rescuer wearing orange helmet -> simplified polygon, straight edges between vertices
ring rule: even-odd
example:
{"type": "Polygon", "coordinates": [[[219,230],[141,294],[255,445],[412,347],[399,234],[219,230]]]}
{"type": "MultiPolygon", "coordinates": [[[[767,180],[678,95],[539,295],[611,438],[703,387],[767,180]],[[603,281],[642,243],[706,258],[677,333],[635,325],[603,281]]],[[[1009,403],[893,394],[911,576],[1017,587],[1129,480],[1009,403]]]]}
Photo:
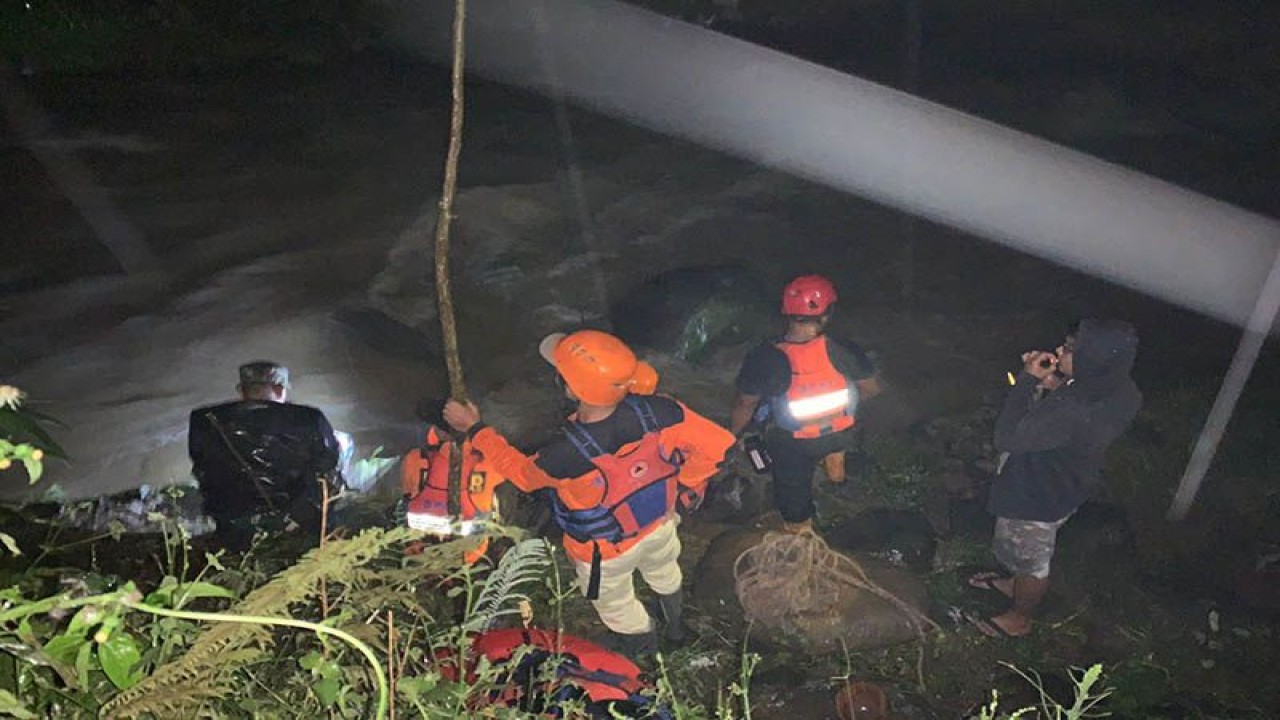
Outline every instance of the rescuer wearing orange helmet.
{"type": "Polygon", "coordinates": [[[748,352],[736,380],[737,394],[731,412],[731,430],[738,437],[755,421],[765,421],[765,445],[772,460],[775,503],[789,532],[810,530],[814,511],[812,476],[816,463],[821,460],[831,483],[846,484],[844,453],[850,446],[858,403],[881,392],[874,365],[857,345],[837,343],[825,334],[838,293],[829,279],[818,275],[805,275],[791,280],[783,291],[781,309],[788,322],[784,336],[765,342],[748,352]]]}
{"type": "Polygon", "coordinates": [[[677,504],[684,491],[701,491],[735,441],[729,432],[670,397],[637,395],[637,385],[656,384],[657,377],[620,339],[595,329],[566,334],[556,333],[542,340],[540,352],[555,368],[568,396],[578,407],[562,427],[561,435],[532,456],[524,455],[495,430],[483,424],[477,407],[451,400],[445,406],[445,420],[457,431],[464,432],[489,466],[526,493],[551,488],[555,522],[563,529],[565,551],[574,563],[580,585],[611,633],[607,645],[629,654],[649,654],[657,648],[654,620],[637,598],[632,577],[637,570],[658,596],[666,639],[679,643],[683,636],[677,504]]]}

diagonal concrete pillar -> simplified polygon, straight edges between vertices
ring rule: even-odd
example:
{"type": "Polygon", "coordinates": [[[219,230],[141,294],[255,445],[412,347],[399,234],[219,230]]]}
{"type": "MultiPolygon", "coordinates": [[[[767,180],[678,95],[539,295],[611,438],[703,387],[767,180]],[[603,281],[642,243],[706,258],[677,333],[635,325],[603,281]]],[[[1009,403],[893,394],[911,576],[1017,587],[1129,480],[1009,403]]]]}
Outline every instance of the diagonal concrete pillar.
{"type": "MultiPolygon", "coordinates": [[[[1243,326],[1250,318],[1280,242],[1280,222],[895,90],[691,25],[608,0],[484,0],[469,7],[467,69],[491,79],[561,96],[600,112],[844,190],[1093,274],[1205,314],[1243,326]]],[[[453,3],[448,0],[376,0],[387,15],[386,29],[405,47],[439,60],[447,57],[453,3]]]]}

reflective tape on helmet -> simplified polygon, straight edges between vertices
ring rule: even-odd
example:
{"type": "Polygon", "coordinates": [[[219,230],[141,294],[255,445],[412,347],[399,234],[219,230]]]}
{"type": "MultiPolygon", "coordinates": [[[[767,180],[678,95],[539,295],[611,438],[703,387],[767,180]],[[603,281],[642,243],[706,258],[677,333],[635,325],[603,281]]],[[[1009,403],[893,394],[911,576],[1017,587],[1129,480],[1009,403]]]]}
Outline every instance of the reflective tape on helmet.
{"type": "Polygon", "coordinates": [[[790,400],[788,404],[788,409],[794,418],[801,421],[832,414],[843,410],[850,405],[850,394],[848,388],[839,390],[812,397],[790,400]]]}
{"type": "Polygon", "coordinates": [[[424,513],[409,512],[407,516],[407,525],[412,529],[440,535],[462,537],[466,537],[483,530],[485,526],[484,521],[474,520],[455,520],[451,517],[424,513]]]}

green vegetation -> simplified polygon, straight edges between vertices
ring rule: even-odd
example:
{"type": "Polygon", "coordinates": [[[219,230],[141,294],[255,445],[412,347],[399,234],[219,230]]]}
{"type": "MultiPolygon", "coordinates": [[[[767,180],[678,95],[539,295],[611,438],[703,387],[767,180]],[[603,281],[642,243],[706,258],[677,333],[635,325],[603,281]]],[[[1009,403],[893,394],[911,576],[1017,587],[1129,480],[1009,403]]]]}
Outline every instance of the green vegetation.
{"type": "MultiPolygon", "coordinates": [[[[0,596],[0,716],[155,718],[205,716],[228,717],[387,717],[394,708],[397,718],[526,717],[525,711],[491,706],[488,698],[506,685],[503,669],[480,662],[473,675],[459,682],[447,659],[464,654],[474,633],[532,612],[538,626],[560,626],[565,619],[562,605],[577,593],[564,589],[553,548],[544,540],[517,540],[496,565],[466,566],[461,557],[473,538],[431,546],[419,554],[404,553],[418,533],[405,529],[370,529],[348,539],[330,540],[270,575],[259,546],[233,564],[219,552],[194,561],[192,543],[177,527],[164,535],[164,576],[157,582],[131,581],[92,572],[58,570],[56,589],[38,564],[28,566],[0,596]]],[[[662,664],[654,693],[684,719],[750,717],[748,687],[755,656],[747,652],[737,669],[725,663],[724,679],[702,679],[698,689],[716,699],[711,706],[684,697],[685,662],[662,664]]],[[[586,717],[582,699],[566,699],[560,706],[566,717],[586,717]]]]}
{"type": "Polygon", "coordinates": [[[44,425],[59,424],[55,419],[33,409],[26,403],[26,395],[19,388],[8,385],[0,385],[0,472],[9,471],[20,466],[25,470],[30,483],[35,484],[43,474],[43,466],[46,456],[65,458],[65,453],[49,434],[44,425]]]}
{"type": "Polygon", "coordinates": [[[1026,672],[1009,663],[1002,663],[1025,680],[1037,691],[1040,697],[1039,705],[1023,707],[1010,713],[1003,711],[1000,707],[998,691],[993,691],[991,701],[981,709],[971,720],[1011,720],[1028,716],[1042,718],[1046,720],[1081,720],[1092,717],[1102,717],[1108,715],[1098,707],[1111,693],[1110,689],[1099,687],[1103,670],[1101,664],[1095,664],[1088,669],[1072,673],[1070,678],[1074,688],[1074,695],[1071,706],[1063,705],[1046,692],[1042,678],[1033,671],[1026,672]]]}

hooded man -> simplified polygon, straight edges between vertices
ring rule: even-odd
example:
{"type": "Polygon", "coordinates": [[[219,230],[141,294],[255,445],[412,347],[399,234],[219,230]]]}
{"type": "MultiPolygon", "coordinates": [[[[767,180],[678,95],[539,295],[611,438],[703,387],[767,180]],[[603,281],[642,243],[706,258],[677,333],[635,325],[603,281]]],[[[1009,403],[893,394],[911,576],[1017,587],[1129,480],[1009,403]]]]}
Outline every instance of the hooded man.
{"type": "Polygon", "coordinates": [[[531,457],[519,451],[494,429],[483,424],[476,405],[449,400],[443,415],[452,428],[465,434],[489,465],[524,492],[550,490],[555,520],[563,531],[565,551],[574,564],[580,586],[611,633],[605,645],[632,656],[652,653],[658,644],[653,618],[636,596],[633,577],[637,571],[657,594],[666,640],[682,641],[682,573],[678,563],[681,546],[677,531],[677,499],[702,489],[734,443],[731,434],[671,397],[636,394],[637,389],[651,392],[657,376],[620,339],[598,330],[583,330],[569,334],[557,333],[542,340],[540,354],[553,365],[567,397],[576,403],[576,411],[561,427],[561,433],[531,457]]]}
{"type": "Polygon", "coordinates": [[[1032,631],[1032,615],[1047,591],[1057,531],[1099,486],[1106,451],[1134,420],[1143,398],[1130,376],[1139,342],[1134,327],[1120,320],[1083,320],[1056,352],[1030,351],[1022,355],[1024,366],[1009,393],[995,425],[995,449],[1008,454],[991,487],[988,509],[997,519],[993,542],[994,555],[1010,574],[980,573],[968,579],[973,588],[997,590],[1013,599],[1013,607],[1007,612],[974,624],[987,635],[1020,637],[1032,631]]]}

